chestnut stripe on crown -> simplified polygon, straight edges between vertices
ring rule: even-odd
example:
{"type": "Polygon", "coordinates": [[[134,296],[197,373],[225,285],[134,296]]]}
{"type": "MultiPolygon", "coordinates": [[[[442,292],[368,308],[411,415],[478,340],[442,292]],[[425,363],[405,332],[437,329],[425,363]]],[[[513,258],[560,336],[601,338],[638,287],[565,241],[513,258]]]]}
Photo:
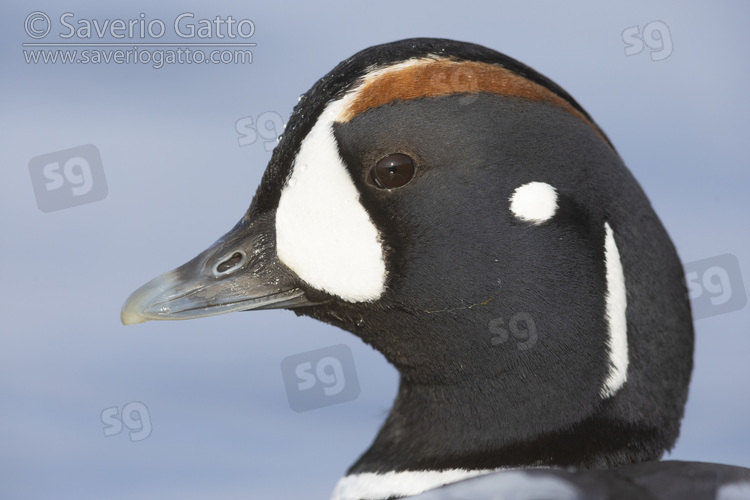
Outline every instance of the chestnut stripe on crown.
{"type": "Polygon", "coordinates": [[[396,101],[405,101],[422,98],[443,96],[453,94],[492,93],[510,97],[517,97],[535,101],[544,101],[555,105],[590,125],[601,138],[607,142],[594,125],[567,101],[543,86],[527,79],[499,65],[473,61],[462,61],[434,58],[410,59],[409,60],[369,73],[349,101],[350,103],[338,118],[339,121],[348,122],[361,113],[373,108],[396,101]]]}

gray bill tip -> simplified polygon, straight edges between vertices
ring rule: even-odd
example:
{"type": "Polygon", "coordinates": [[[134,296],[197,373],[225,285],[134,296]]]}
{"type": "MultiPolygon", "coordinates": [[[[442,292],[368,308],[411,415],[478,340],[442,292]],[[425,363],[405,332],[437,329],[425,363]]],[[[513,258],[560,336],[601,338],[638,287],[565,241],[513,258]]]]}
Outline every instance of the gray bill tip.
{"type": "Polygon", "coordinates": [[[235,311],[292,308],[318,304],[308,300],[303,291],[292,285],[283,286],[252,278],[240,283],[232,279],[218,280],[186,277],[185,269],[179,268],[161,275],[142,286],[132,293],[123,306],[121,312],[121,320],[124,325],[136,324],[151,320],[183,320],[223,314],[235,311]]]}
{"type": "Polygon", "coordinates": [[[170,291],[179,285],[179,281],[176,276],[174,271],[169,271],[148,282],[133,292],[128,298],[124,304],[121,311],[121,320],[124,325],[128,325],[142,323],[149,320],[160,319],[169,319],[164,316],[169,314],[170,308],[167,304],[170,291]]]}

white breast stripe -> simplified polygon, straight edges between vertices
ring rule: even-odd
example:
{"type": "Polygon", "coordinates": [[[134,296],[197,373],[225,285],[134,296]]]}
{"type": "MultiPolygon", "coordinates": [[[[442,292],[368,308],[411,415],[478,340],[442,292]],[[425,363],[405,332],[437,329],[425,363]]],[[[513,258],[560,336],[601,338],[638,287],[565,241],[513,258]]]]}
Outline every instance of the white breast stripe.
{"type": "Polygon", "coordinates": [[[499,469],[491,470],[477,470],[452,469],[440,471],[410,471],[378,473],[364,473],[348,475],[338,481],[330,500],[382,500],[392,497],[415,495],[431,489],[462,480],[494,472],[499,469]]]}
{"type": "Polygon", "coordinates": [[[412,498],[418,500],[478,499],[509,500],[578,500],[591,497],[585,494],[576,486],[562,477],[558,477],[553,474],[532,474],[527,470],[505,470],[494,474],[488,474],[459,483],[431,490],[412,498]]]}
{"type": "Polygon", "coordinates": [[[619,252],[615,241],[613,232],[609,224],[605,221],[605,242],[604,251],[605,257],[607,290],[606,295],[606,316],[608,327],[608,342],[610,365],[609,373],[601,390],[602,397],[607,398],[615,394],[627,380],[627,372],[629,361],[626,312],[627,303],[625,279],[619,252]]]}
{"type": "Polygon", "coordinates": [[[311,286],[335,295],[349,302],[371,301],[379,298],[385,289],[386,272],[383,251],[377,229],[359,200],[359,194],[339,154],[332,128],[333,123],[347,105],[349,97],[329,104],[302,143],[294,163],[291,176],[282,190],[276,217],[277,256],[280,260],[311,286]]]}
{"type": "Polygon", "coordinates": [[[747,500],[750,496],[750,482],[746,481],[742,481],[737,483],[722,485],[716,495],[716,500],[747,500]]]}

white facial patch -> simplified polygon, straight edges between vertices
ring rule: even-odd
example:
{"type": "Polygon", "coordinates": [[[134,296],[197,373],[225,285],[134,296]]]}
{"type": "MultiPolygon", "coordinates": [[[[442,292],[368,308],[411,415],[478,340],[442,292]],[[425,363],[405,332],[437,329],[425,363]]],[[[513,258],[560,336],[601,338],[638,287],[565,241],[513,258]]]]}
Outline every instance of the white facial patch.
{"type": "Polygon", "coordinates": [[[381,500],[389,498],[416,495],[431,489],[462,480],[494,472],[496,470],[479,470],[452,469],[448,470],[404,471],[400,472],[392,471],[381,473],[364,473],[347,475],[338,481],[330,500],[381,500]]]}
{"type": "Polygon", "coordinates": [[[554,187],[546,183],[540,182],[530,182],[519,187],[514,191],[509,200],[511,212],[520,220],[531,223],[535,225],[540,225],[550,219],[555,213],[558,207],[557,200],[557,194],[554,187]]]}
{"type": "Polygon", "coordinates": [[[608,328],[608,342],[610,366],[608,375],[601,390],[602,397],[607,398],[615,394],[627,380],[627,373],[629,362],[626,310],[627,305],[625,279],[619,252],[614,238],[614,234],[609,224],[605,221],[605,243],[604,248],[607,290],[606,295],[606,310],[605,314],[608,328]]]}
{"type": "Polygon", "coordinates": [[[372,301],[380,297],[385,290],[386,272],[383,249],[377,229],[359,200],[359,193],[339,154],[332,127],[351,97],[351,95],[328,105],[302,143],[292,168],[291,176],[282,190],[276,216],[277,257],[310,286],[337,296],[348,302],[372,301]]]}

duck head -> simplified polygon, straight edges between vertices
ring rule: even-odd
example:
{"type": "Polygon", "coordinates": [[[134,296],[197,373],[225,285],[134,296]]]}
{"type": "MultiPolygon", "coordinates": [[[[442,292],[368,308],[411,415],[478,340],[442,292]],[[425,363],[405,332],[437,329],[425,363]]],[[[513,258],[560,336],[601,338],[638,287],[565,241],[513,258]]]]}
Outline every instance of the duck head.
{"type": "Polygon", "coordinates": [[[659,458],[677,439],[692,366],[693,329],[682,269],[673,245],[645,195],[609,141],[583,108],[554,82],[505,55],[477,45],[440,39],[412,39],[369,48],[340,63],[299,100],[246,214],[231,231],[190,262],[147,283],[132,294],[121,310],[125,325],[155,319],[184,319],[242,310],[284,308],[345,328],[381,352],[401,372],[400,388],[392,410],[371,448],[354,464],[347,477],[427,470],[490,470],[503,467],[550,466],[601,468],[659,458]]]}

